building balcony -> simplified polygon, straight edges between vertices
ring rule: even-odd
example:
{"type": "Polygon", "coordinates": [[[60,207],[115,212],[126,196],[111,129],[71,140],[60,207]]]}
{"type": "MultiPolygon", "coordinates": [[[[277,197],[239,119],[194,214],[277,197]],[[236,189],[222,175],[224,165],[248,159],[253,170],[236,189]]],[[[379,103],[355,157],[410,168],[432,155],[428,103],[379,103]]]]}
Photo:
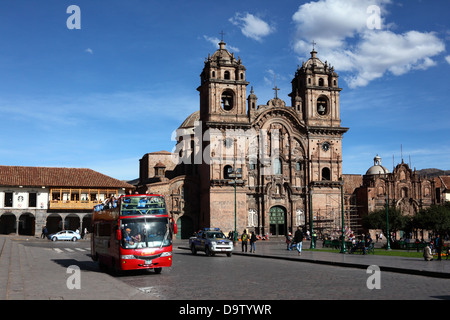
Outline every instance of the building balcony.
{"type": "Polygon", "coordinates": [[[113,196],[117,198],[120,197],[119,190],[115,189],[86,189],[78,188],[74,189],[68,188],[52,188],[50,191],[49,210],[93,210],[94,206],[103,202],[104,200],[113,196]]]}
{"type": "Polygon", "coordinates": [[[49,204],[49,209],[52,210],[93,210],[93,207],[98,204],[102,202],[100,201],[71,201],[67,200],[63,201],[55,200],[51,200],[49,204]]]}

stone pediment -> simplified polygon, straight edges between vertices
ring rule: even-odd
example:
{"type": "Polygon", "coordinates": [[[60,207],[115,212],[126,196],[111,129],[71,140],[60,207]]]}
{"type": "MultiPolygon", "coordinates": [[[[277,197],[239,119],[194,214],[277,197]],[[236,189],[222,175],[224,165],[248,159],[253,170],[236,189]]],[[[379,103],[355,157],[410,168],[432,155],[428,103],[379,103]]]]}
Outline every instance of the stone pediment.
{"type": "Polygon", "coordinates": [[[278,98],[273,98],[275,99],[272,99],[267,102],[267,106],[272,107],[285,107],[286,105],[284,101],[278,98]]]}

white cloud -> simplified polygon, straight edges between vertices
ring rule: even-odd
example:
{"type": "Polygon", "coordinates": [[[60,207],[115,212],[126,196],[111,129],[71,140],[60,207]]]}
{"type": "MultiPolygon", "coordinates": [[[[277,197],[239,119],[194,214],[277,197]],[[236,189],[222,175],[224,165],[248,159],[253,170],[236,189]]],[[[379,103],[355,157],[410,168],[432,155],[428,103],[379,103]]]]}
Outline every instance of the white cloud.
{"type": "Polygon", "coordinates": [[[449,55],[445,57],[446,61],[450,64],[450,55],[449,55]]]}
{"type": "Polygon", "coordinates": [[[90,48],[88,48],[84,51],[90,54],[93,54],[93,50],[90,48]]]}
{"type": "Polygon", "coordinates": [[[306,57],[312,46],[311,41],[316,41],[320,57],[333,63],[338,71],[347,72],[344,76],[350,87],[366,86],[370,81],[382,77],[387,71],[397,76],[415,69],[426,69],[436,64],[432,57],[444,51],[446,46],[434,33],[430,32],[409,31],[402,34],[397,34],[387,29],[385,18],[388,13],[385,6],[392,2],[388,0],[323,0],[316,2],[312,2],[302,5],[292,17],[297,26],[297,34],[294,44],[294,51],[306,57]],[[379,28],[371,29],[368,22],[374,17],[372,12],[367,9],[373,5],[380,9],[379,22],[379,28]]]}
{"type": "Polygon", "coordinates": [[[229,21],[240,28],[242,33],[247,37],[251,38],[258,41],[262,41],[263,37],[267,36],[275,31],[274,27],[269,25],[268,23],[257,17],[249,13],[243,15],[238,12],[235,16],[229,19],[229,21]]]}

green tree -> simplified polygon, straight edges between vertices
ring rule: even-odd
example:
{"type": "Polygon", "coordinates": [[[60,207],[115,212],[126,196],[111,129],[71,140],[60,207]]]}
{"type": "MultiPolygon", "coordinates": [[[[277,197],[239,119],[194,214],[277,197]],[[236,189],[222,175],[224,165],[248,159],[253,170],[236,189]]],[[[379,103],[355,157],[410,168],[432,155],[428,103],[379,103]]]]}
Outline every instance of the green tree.
{"type": "Polygon", "coordinates": [[[428,208],[420,210],[414,218],[413,223],[416,228],[433,231],[434,234],[438,233],[445,234],[450,231],[450,204],[445,204],[443,205],[434,205],[428,208]]]}
{"type": "MultiPolygon", "coordinates": [[[[387,220],[386,209],[376,210],[370,213],[362,219],[362,224],[364,228],[369,229],[381,229],[384,235],[388,235],[387,230],[387,220]]],[[[409,223],[410,218],[401,214],[401,212],[397,208],[389,207],[388,213],[389,227],[389,231],[391,234],[400,230],[404,230],[404,229],[409,223]]]]}

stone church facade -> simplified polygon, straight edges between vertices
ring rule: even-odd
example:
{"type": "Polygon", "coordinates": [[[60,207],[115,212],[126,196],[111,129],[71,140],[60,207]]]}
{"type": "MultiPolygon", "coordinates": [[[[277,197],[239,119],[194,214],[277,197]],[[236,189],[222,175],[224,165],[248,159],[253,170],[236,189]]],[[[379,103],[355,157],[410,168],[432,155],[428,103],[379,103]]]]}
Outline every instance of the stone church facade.
{"type": "Polygon", "coordinates": [[[309,59],[297,68],[293,79],[289,105],[278,97],[276,86],[274,97],[265,104],[258,104],[258,99],[252,87],[247,96],[246,69],[241,60],[228,51],[225,43],[221,40],[218,50],[206,58],[200,77],[200,85],[197,89],[200,97],[199,110],[188,116],[177,130],[177,144],[172,155],[173,164],[158,161],[157,153],[145,155],[141,160],[138,190],[164,194],[170,210],[185,236],[202,227],[218,227],[227,232],[236,229],[239,234],[245,229],[261,235],[283,235],[294,230],[299,226],[325,233],[337,232],[340,228],[341,192],[343,185],[342,162],[342,138],[348,128],[341,127],[338,76],[331,65],[320,61],[314,48],[309,59]]]}
{"type": "Polygon", "coordinates": [[[363,177],[363,185],[358,189],[366,196],[367,200],[362,208],[365,214],[385,208],[386,202],[388,200],[389,206],[397,208],[405,215],[414,216],[421,208],[426,208],[436,203],[435,184],[434,179],[428,179],[418,175],[415,170],[413,170],[403,161],[395,166],[392,173],[386,168],[381,165],[381,158],[377,155],[374,159],[374,165],[368,169],[366,173],[363,177]]]}

